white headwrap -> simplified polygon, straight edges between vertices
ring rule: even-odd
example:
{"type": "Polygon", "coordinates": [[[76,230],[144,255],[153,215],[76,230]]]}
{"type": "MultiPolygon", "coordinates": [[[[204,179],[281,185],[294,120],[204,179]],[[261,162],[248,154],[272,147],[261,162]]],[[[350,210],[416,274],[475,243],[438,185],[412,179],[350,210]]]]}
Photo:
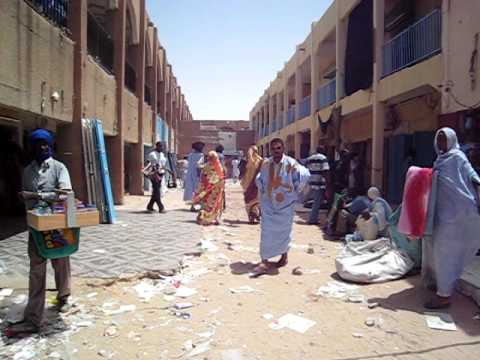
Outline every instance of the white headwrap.
{"type": "Polygon", "coordinates": [[[374,187],[370,187],[368,190],[367,195],[371,200],[375,200],[381,196],[380,190],[378,188],[374,187]]]}
{"type": "Polygon", "coordinates": [[[443,127],[436,132],[434,143],[434,147],[437,154],[437,155],[442,156],[440,155],[445,154],[452,150],[457,149],[459,149],[459,145],[457,136],[455,131],[452,129],[448,127],[443,127]],[[438,148],[437,141],[440,132],[444,133],[447,139],[447,151],[444,153],[438,148]]]}

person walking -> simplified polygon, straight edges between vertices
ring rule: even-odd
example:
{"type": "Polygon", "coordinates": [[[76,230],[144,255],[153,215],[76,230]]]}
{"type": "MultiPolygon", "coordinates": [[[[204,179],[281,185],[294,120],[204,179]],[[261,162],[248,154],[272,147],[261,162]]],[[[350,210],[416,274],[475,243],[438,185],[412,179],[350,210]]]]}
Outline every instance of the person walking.
{"type": "Polygon", "coordinates": [[[319,211],[325,196],[326,188],[326,179],[328,175],[328,171],[330,170],[328,160],[324,153],[325,151],[323,146],[318,146],[315,153],[306,159],[306,165],[311,174],[309,182],[312,197],[314,201],[313,204],[308,221],[308,224],[318,224],[318,219],[319,211]]]}
{"type": "Polygon", "coordinates": [[[188,161],[186,155],[184,158],[177,161],[177,176],[178,174],[177,180],[179,180],[179,185],[183,190],[185,187],[185,178],[188,165],[188,161]]]}
{"type": "MultiPolygon", "coordinates": [[[[192,144],[192,152],[188,156],[187,160],[188,164],[187,172],[185,178],[184,191],[184,195],[183,200],[188,203],[191,203],[193,198],[194,193],[197,188],[199,183],[201,170],[203,166],[204,158],[203,149],[205,145],[203,142],[196,142],[192,144]]],[[[192,204],[190,211],[196,211],[195,206],[192,204]]]]}
{"type": "Polygon", "coordinates": [[[250,225],[260,221],[260,215],[261,215],[258,189],[255,181],[257,176],[260,171],[262,165],[263,159],[258,153],[259,152],[257,146],[251,145],[248,151],[246,164],[243,171],[241,171],[241,176],[240,183],[243,189],[244,195],[244,199],[247,213],[250,225]]]}
{"type": "MultiPolygon", "coordinates": [[[[227,171],[225,161],[225,157],[223,153],[224,151],[224,146],[220,144],[218,146],[217,144],[215,151],[217,154],[222,167],[224,177],[225,179],[227,175],[227,171]]],[[[223,210],[227,209],[226,208],[226,198],[224,195],[223,200],[223,210]]],[[[225,193],[225,181],[224,184],[223,182],[224,186],[223,192],[225,193]]]]}
{"type": "Polygon", "coordinates": [[[225,195],[224,186],[224,172],[220,161],[218,155],[215,151],[210,151],[207,156],[207,161],[202,170],[200,182],[193,198],[193,203],[201,206],[197,219],[197,223],[200,225],[219,225],[224,208],[224,199],[225,195]]]}
{"type": "MultiPolygon", "coordinates": [[[[23,180],[23,190],[21,194],[24,199],[27,210],[33,209],[45,202],[59,200],[59,194],[54,190],[72,190],[69,173],[65,165],[52,157],[54,140],[50,132],[44,129],[37,129],[30,134],[29,141],[34,153],[34,160],[24,169],[23,180]]],[[[31,233],[29,231],[28,240],[28,253],[30,261],[28,302],[24,312],[24,320],[7,328],[6,333],[13,336],[23,333],[34,333],[39,332],[43,319],[45,306],[47,259],[40,256],[31,233]]],[[[71,293],[71,279],[70,260],[68,256],[51,260],[55,275],[55,282],[57,290],[58,311],[64,309],[68,306],[68,299],[71,293]]]]}
{"type": "Polygon", "coordinates": [[[157,204],[160,213],[164,213],[164,206],[161,200],[161,190],[162,180],[165,173],[165,169],[167,161],[165,156],[163,152],[164,150],[162,142],[157,142],[154,150],[149,153],[148,158],[148,163],[144,171],[147,175],[152,184],[152,192],[150,200],[147,206],[147,210],[151,212],[154,211],[154,204],[157,204]]]}
{"type": "Polygon", "coordinates": [[[423,253],[422,276],[428,288],[436,291],[436,295],[423,305],[429,309],[440,309],[449,307],[456,283],[465,268],[474,258],[477,251],[480,247],[480,178],[465,155],[460,149],[455,131],[450,128],[442,128],[436,132],[434,147],[438,155],[433,168],[433,178],[437,186],[433,214],[428,214],[434,218],[432,236],[423,240],[423,253]]]}
{"type": "Polygon", "coordinates": [[[250,276],[254,277],[269,273],[273,268],[285,266],[288,261],[288,251],[292,236],[292,230],[295,204],[299,194],[307,183],[310,176],[309,171],[294,159],[284,154],[284,144],[281,139],[276,138],[271,141],[270,146],[273,156],[264,161],[257,177],[256,182],[261,198],[261,232],[260,251],[261,263],[255,267],[250,276]],[[273,264],[268,260],[277,256],[281,256],[280,260],[273,264]]]}
{"type": "Polygon", "coordinates": [[[233,182],[236,183],[238,181],[240,173],[239,166],[240,162],[237,158],[233,158],[231,162],[232,166],[232,172],[233,182]]]}

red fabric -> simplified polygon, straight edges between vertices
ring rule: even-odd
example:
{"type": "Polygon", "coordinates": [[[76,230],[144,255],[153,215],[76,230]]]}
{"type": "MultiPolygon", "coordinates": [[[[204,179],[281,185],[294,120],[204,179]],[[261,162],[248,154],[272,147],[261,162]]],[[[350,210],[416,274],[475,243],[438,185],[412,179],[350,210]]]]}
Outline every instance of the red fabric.
{"type": "Polygon", "coordinates": [[[400,218],[398,226],[398,231],[401,233],[411,237],[419,238],[424,235],[427,219],[428,201],[431,189],[433,169],[429,168],[421,168],[411,166],[408,171],[406,177],[403,196],[403,201],[400,218]]]}

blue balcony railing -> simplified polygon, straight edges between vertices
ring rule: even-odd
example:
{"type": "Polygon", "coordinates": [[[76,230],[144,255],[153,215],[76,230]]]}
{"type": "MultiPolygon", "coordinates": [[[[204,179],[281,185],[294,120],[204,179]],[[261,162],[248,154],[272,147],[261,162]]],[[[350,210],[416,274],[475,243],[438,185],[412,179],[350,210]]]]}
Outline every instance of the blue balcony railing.
{"type": "Polygon", "coordinates": [[[287,124],[290,124],[294,122],[295,120],[295,110],[296,106],[294,105],[292,105],[287,111],[287,124]]]}
{"type": "Polygon", "coordinates": [[[436,54],[441,51],[441,11],[437,9],[428,15],[419,20],[383,45],[383,76],[387,76],[404,68],[410,66],[436,54]]]}
{"type": "Polygon", "coordinates": [[[299,109],[299,119],[301,119],[310,115],[311,111],[311,97],[310,95],[306,97],[300,102],[299,109]]]}
{"type": "Polygon", "coordinates": [[[336,98],[336,78],[334,78],[324,85],[317,89],[317,99],[318,109],[321,109],[335,102],[336,98]]]}

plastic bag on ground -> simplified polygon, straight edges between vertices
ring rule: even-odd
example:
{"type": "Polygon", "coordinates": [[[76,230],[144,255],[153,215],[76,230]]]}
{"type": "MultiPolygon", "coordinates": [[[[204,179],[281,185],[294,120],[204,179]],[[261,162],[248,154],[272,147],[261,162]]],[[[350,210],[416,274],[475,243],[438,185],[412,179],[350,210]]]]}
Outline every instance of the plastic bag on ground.
{"type": "Polygon", "coordinates": [[[406,274],[413,268],[414,262],[410,259],[406,253],[393,247],[389,239],[385,238],[366,242],[349,242],[336,258],[335,264],[338,275],[343,279],[354,282],[361,283],[376,283],[394,280],[402,277],[406,274]]]}

